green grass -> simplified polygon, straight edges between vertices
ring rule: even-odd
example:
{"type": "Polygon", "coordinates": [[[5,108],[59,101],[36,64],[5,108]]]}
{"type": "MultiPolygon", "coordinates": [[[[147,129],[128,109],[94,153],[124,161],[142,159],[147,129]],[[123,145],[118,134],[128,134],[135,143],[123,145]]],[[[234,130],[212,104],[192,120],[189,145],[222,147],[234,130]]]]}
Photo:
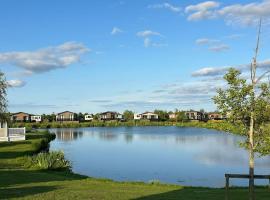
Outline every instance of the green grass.
{"type": "MultiPolygon", "coordinates": [[[[62,200],[70,199],[74,200],[77,199],[106,200],[126,200],[130,199],[139,200],[184,200],[188,199],[193,200],[201,199],[214,200],[224,199],[224,189],[217,189],[185,187],[172,185],[152,184],[121,182],[115,182],[107,180],[94,179],[64,172],[46,171],[13,170],[1,170],[0,173],[1,180],[0,187],[0,199],[42,199],[57,199],[62,200]]],[[[235,200],[246,200],[248,196],[247,188],[234,188],[230,190],[230,199],[235,200]]],[[[260,200],[268,200],[270,191],[268,188],[256,188],[256,197],[260,200]]]]}
{"type": "Polygon", "coordinates": [[[38,152],[42,149],[44,149],[48,147],[49,142],[55,138],[55,136],[46,132],[36,132],[34,133],[28,133],[26,136],[27,141],[7,142],[0,142],[0,169],[6,168],[10,169],[18,168],[22,168],[24,164],[25,157],[29,155],[31,155],[38,152]]]}
{"type": "MultiPolygon", "coordinates": [[[[196,200],[200,199],[215,200],[224,199],[225,193],[224,189],[199,188],[193,187],[185,187],[174,185],[136,183],[128,182],[116,182],[108,180],[91,178],[71,173],[67,171],[48,171],[32,170],[23,168],[24,156],[38,152],[51,138],[46,134],[30,134],[27,141],[8,143],[0,143],[0,199],[14,199],[49,200],[54,199],[65,200],[69,199],[76,200],[86,199],[95,200],[178,200],[196,200]]],[[[246,200],[248,196],[248,192],[247,188],[232,188],[230,191],[230,199],[235,200],[246,200]]],[[[270,190],[265,187],[258,187],[256,190],[256,197],[260,200],[268,200],[270,197],[270,190]]]]}

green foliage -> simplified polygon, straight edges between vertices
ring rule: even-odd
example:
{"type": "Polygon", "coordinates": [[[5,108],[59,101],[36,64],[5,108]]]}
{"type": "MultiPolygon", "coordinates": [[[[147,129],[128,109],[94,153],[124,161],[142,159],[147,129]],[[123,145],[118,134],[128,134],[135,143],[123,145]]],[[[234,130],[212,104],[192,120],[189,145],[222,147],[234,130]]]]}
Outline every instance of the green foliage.
{"type": "Polygon", "coordinates": [[[56,115],[54,114],[43,114],[42,116],[42,120],[45,122],[51,122],[55,121],[56,117],[56,115]]]}
{"type": "Polygon", "coordinates": [[[126,110],[126,112],[125,110],[123,114],[124,120],[126,120],[127,121],[135,119],[134,118],[134,112],[132,111],[126,110]]]}
{"type": "Polygon", "coordinates": [[[64,154],[63,152],[59,151],[53,151],[51,152],[45,152],[39,153],[36,155],[29,157],[28,156],[25,163],[25,167],[38,169],[43,170],[70,170],[71,166],[70,162],[65,159],[64,154]]]}
{"type": "Polygon", "coordinates": [[[176,113],[176,115],[177,113],[176,118],[178,122],[183,122],[188,120],[188,119],[184,111],[180,111],[176,113]]]}
{"type": "Polygon", "coordinates": [[[81,112],[77,114],[76,113],[74,117],[75,119],[76,120],[77,120],[81,122],[82,122],[86,119],[84,119],[84,114],[82,114],[81,112]]]}
{"type": "Polygon", "coordinates": [[[3,74],[0,70],[0,122],[7,121],[9,118],[7,114],[7,97],[6,99],[7,91],[7,85],[4,73],[3,74]]]}
{"type": "Polygon", "coordinates": [[[192,121],[193,122],[177,123],[177,126],[184,127],[193,127],[204,128],[217,130],[236,134],[241,135],[243,134],[242,130],[244,129],[241,127],[236,126],[231,123],[227,121],[210,121],[206,122],[192,121]]]}
{"type": "Polygon", "coordinates": [[[162,121],[167,121],[169,118],[169,113],[166,111],[160,110],[156,110],[153,112],[159,116],[159,120],[162,121]]]}
{"type": "Polygon", "coordinates": [[[253,147],[255,151],[265,155],[267,151],[270,153],[270,146],[265,145],[265,142],[270,138],[269,128],[267,132],[266,124],[269,123],[270,109],[270,89],[269,84],[261,83],[247,82],[247,80],[241,77],[241,72],[237,70],[232,68],[223,78],[227,81],[228,87],[225,89],[220,89],[216,92],[218,93],[213,99],[218,108],[222,113],[224,115],[226,115],[229,122],[234,124],[234,125],[242,128],[241,132],[244,133],[249,139],[249,134],[248,136],[251,120],[251,115],[254,122],[252,126],[254,125],[254,147],[253,147]]]}

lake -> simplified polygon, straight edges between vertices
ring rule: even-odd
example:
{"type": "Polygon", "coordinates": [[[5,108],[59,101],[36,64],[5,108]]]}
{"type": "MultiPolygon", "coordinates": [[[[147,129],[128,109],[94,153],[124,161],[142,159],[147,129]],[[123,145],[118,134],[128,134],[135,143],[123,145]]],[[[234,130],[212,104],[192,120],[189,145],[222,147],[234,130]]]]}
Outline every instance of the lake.
{"type": "MultiPolygon", "coordinates": [[[[50,129],[51,132],[56,134],[56,139],[50,143],[50,150],[63,150],[67,159],[72,162],[72,170],[77,173],[99,178],[106,178],[121,181],[141,181],[148,182],[152,180],[158,180],[161,182],[192,186],[223,187],[225,182],[224,173],[248,173],[248,152],[237,145],[243,138],[223,132],[212,130],[197,128],[167,127],[114,127],[110,128],[104,127],[92,127],[90,128],[78,128],[50,129]]],[[[255,174],[270,174],[270,157],[257,158],[255,165],[255,174]]],[[[233,185],[244,186],[248,185],[248,180],[242,180],[236,179],[231,181],[233,185]]],[[[256,184],[268,184],[267,180],[256,180],[256,184]]]]}

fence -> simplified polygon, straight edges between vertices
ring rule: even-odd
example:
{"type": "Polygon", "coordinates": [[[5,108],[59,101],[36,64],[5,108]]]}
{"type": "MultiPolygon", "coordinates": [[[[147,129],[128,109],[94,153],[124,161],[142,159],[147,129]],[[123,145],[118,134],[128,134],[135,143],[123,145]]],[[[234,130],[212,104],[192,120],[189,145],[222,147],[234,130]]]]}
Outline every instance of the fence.
{"type": "Polygon", "coordinates": [[[25,128],[8,128],[8,136],[10,141],[25,140],[25,135],[26,131],[25,128]]]}
{"type": "MultiPolygon", "coordinates": [[[[228,200],[229,198],[229,179],[232,178],[248,179],[250,178],[250,176],[246,174],[225,174],[226,184],[226,198],[224,199],[228,200]]],[[[270,186],[270,175],[254,175],[254,179],[268,179],[269,181],[269,188],[270,186]]]]}

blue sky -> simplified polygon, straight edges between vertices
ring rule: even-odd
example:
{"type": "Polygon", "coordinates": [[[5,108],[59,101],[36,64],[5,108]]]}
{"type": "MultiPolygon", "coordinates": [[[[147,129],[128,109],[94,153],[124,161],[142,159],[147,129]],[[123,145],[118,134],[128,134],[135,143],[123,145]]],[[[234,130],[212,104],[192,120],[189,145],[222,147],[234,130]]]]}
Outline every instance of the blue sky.
{"type": "Polygon", "coordinates": [[[270,65],[269,50],[270,33],[268,19],[270,15],[270,0],[258,1],[188,1],[172,0],[168,1],[154,0],[135,1],[131,0],[94,0],[90,1],[76,0],[41,1],[33,0],[16,1],[12,0],[0,0],[0,69],[5,73],[10,87],[8,91],[9,111],[13,112],[22,111],[34,113],[48,113],[66,110],[92,113],[109,110],[122,111],[128,109],[138,112],[157,109],[173,110],[177,109],[198,109],[203,108],[209,111],[216,110],[211,98],[215,93],[216,88],[225,86],[221,78],[229,66],[240,68],[245,73],[253,55],[255,46],[258,18],[263,17],[263,27],[260,60],[262,69],[270,65]]]}

